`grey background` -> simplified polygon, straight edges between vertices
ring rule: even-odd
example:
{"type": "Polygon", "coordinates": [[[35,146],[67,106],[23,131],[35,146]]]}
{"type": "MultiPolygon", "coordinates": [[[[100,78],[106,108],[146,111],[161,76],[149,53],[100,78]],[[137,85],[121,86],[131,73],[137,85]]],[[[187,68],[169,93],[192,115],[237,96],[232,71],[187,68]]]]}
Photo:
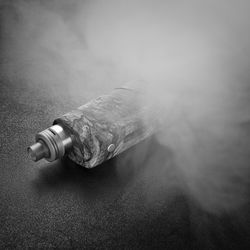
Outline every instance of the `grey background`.
{"type": "MultiPolygon", "coordinates": [[[[31,1],[27,0],[13,1],[0,1],[0,249],[51,248],[124,249],[249,249],[250,237],[249,170],[249,141],[250,135],[249,110],[249,14],[247,1],[241,1],[242,5],[235,1],[205,1],[199,6],[200,1],[173,1],[158,1],[159,5],[153,3],[145,6],[139,1],[132,1],[127,9],[125,0],[121,8],[116,1],[111,1],[110,5],[102,4],[93,14],[87,7],[89,3],[98,1],[31,1]],[[120,55],[124,60],[124,64],[130,67],[136,51],[142,47],[149,52],[142,61],[146,62],[145,77],[152,74],[153,81],[165,76],[165,69],[158,71],[161,66],[170,60],[168,52],[172,52],[172,46],[163,46],[165,42],[158,44],[158,38],[173,36],[168,30],[168,19],[160,19],[166,16],[164,7],[168,9],[168,14],[181,21],[185,25],[190,16],[206,39],[211,39],[219,44],[214,51],[212,46],[213,67],[222,71],[229,83],[224,86],[226,90],[232,84],[230,103],[236,100],[240,105],[233,111],[227,109],[228,117],[243,117],[239,130],[239,138],[229,151],[224,154],[225,161],[218,173],[214,164],[207,183],[203,185],[202,180],[196,177],[198,197],[206,204],[206,195],[212,195],[222,208],[220,212],[204,210],[186,187],[182,180],[192,181],[192,178],[181,178],[181,174],[177,170],[175,153],[166,147],[160,146],[155,138],[151,138],[114,159],[92,170],[83,169],[66,159],[53,163],[40,162],[35,163],[28,159],[26,148],[33,143],[36,133],[50,126],[55,118],[83,104],[92,98],[122,84],[133,77],[120,61],[120,55]],[[142,17],[142,26],[152,25],[150,31],[155,31],[155,25],[161,27],[157,36],[141,32],[141,26],[136,31],[134,23],[140,10],[145,11],[147,17],[154,13],[152,20],[142,17]],[[111,24],[117,24],[114,34],[123,34],[119,28],[120,12],[124,20],[125,36],[132,48],[127,47],[122,35],[117,48],[114,46],[116,37],[113,33],[99,32],[111,24]],[[80,24],[85,24],[85,14],[91,20],[90,27],[94,33],[89,38],[80,24]],[[229,184],[220,187],[220,175],[227,177],[227,169],[231,178],[229,184]],[[234,166],[244,166],[245,171],[234,172],[234,166]],[[237,206],[242,194],[244,198],[244,206],[237,206]],[[141,34],[145,39],[134,46],[134,40],[140,41],[141,34]],[[161,59],[162,52],[167,52],[163,61],[156,59],[161,59]],[[146,38],[153,38],[153,45],[148,47],[151,40],[146,38]],[[108,39],[103,47],[103,37],[108,39]],[[222,55],[222,64],[217,63],[222,55]],[[110,16],[110,22],[103,22],[110,16]],[[176,5],[173,12],[171,4],[176,5]],[[232,161],[231,168],[226,165],[232,161]],[[200,193],[199,187],[203,187],[200,193]],[[218,197],[216,192],[218,186],[218,197]]],[[[209,82],[215,76],[204,67],[200,77],[209,82]]],[[[206,87],[211,85],[203,84],[200,90],[201,98],[206,95],[206,87]]],[[[177,70],[177,79],[181,76],[188,81],[184,71],[177,70]]],[[[183,98],[194,101],[184,90],[183,98]]],[[[175,124],[178,131],[180,123],[181,119],[175,124]]],[[[205,142],[209,142],[210,137],[205,137],[205,142]]],[[[186,40],[179,36],[185,45],[186,40]]],[[[196,45],[191,48],[196,52],[196,45]]],[[[195,66],[200,65],[199,59],[195,66]]],[[[219,96],[227,93],[222,91],[219,96]]],[[[201,129],[201,134],[207,130],[201,129]]]]}

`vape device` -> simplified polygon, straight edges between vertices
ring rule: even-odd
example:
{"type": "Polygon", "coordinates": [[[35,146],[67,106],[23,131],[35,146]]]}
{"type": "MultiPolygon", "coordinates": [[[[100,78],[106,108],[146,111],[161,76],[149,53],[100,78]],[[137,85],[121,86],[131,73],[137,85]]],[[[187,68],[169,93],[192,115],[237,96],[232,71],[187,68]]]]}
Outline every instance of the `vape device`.
{"type": "Polygon", "coordinates": [[[142,91],[129,87],[115,88],[110,94],[103,95],[70,112],[65,114],[54,121],[53,125],[36,135],[36,143],[28,148],[28,152],[33,161],[37,161],[44,158],[49,161],[53,161],[67,155],[71,160],[80,165],[87,168],[92,168],[113,157],[150,136],[156,131],[158,124],[155,113],[156,113],[152,106],[143,101],[144,97],[142,91]]]}

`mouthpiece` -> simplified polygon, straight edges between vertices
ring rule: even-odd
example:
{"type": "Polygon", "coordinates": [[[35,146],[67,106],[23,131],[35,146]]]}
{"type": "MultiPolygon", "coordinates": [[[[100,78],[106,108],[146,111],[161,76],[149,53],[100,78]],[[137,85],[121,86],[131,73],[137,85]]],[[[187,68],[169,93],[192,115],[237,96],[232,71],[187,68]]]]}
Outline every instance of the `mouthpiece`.
{"type": "Polygon", "coordinates": [[[29,147],[28,148],[28,153],[33,161],[37,161],[43,158],[44,158],[49,161],[53,161],[64,156],[66,151],[70,148],[72,147],[72,139],[60,125],[55,125],[41,132],[36,135],[36,143],[29,147]]]}

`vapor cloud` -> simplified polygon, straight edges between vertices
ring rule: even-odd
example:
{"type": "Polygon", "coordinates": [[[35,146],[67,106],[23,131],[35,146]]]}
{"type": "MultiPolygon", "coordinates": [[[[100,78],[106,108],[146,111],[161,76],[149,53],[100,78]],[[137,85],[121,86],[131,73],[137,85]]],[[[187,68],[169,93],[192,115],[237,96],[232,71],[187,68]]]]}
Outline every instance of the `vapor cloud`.
{"type": "MultiPolygon", "coordinates": [[[[158,142],[172,150],[176,167],[176,173],[190,194],[203,208],[213,212],[229,211],[245,204],[249,192],[250,132],[249,134],[250,103],[249,65],[250,60],[249,11],[250,5],[248,1],[148,1],[30,1],[3,1],[1,5],[3,42],[1,52],[5,61],[1,66],[10,79],[21,77],[31,84],[51,89],[51,93],[56,95],[54,86],[61,84],[63,92],[68,93],[72,99],[80,95],[85,95],[90,99],[100,94],[105,93],[131,79],[141,79],[147,82],[144,87],[147,100],[164,108],[160,118],[164,121],[163,129],[157,136],[158,142]]],[[[151,175],[158,171],[169,179],[164,167],[168,164],[154,159],[152,168],[147,168],[145,175],[149,180],[151,175]]],[[[164,187],[165,177],[160,179],[164,187]]],[[[148,184],[150,189],[155,184],[148,184]]]]}

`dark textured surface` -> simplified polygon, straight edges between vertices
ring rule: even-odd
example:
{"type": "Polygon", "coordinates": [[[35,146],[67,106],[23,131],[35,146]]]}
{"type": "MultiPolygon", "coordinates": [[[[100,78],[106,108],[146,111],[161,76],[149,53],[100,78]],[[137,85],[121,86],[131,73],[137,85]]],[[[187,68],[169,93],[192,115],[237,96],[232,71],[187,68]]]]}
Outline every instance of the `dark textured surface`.
{"type": "Polygon", "coordinates": [[[176,186],[170,183],[176,176],[171,176],[174,165],[170,150],[160,147],[153,139],[145,142],[116,158],[92,170],[88,170],[77,167],[68,160],[62,162],[50,163],[43,162],[35,163],[28,159],[26,152],[26,147],[33,142],[35,133],[49,126],[56,117],[82,104],[85,100],[68,100],[66,94],[51,95],[50,91],[43,86],[30,87],[20,79],[13,82],[4,81],[0,82],[0,114],[1,118],[0,137],[1,148],[0,159],[0,183],[1,187],[0,200],[0,248],[43,248],[54,247],[58,248],[115,249],[146,249],[150,248],[173,249],[247,249],[249,241],[249,206],[230,214],[218,216],[209,214],[202,210],[181,191],[180,185],[176,186]],[[166,180],[170,184],[161,186],[158,175],[151,171],[146,172],[148,168],[154,168],[154,160],[165,155],[169,163],[165,171],[169,174],[166,180]],[[127,160],[132,151],[137,154],[139,159],[135,161],[127,160]],[[155,147],[158,151],[151,154],[150,161],[142,156],[149,154],[155,147]]]}

